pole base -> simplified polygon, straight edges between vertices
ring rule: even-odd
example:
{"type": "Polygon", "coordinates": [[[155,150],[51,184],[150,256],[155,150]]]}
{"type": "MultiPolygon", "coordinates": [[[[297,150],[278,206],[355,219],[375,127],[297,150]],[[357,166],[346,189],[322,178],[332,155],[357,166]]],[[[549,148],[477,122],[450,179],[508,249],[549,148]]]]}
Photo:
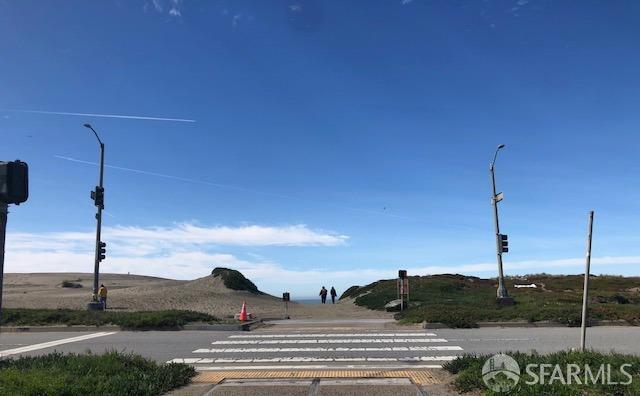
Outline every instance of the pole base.
{"type": "Polygon", "coordinates": [[[498,297],[497,299],[496,297],[496,302],[500,305],[508,306],[515,305],[515,300],[511,297],[498,297]]]}
{"type": "Polygon", "coordinates": [[[104,309],[104,305],[102,302],[98,302],[92,301],[94,302],[89,302],[87,305],[87,310],[92,311],[103,311],[104,309]]]}

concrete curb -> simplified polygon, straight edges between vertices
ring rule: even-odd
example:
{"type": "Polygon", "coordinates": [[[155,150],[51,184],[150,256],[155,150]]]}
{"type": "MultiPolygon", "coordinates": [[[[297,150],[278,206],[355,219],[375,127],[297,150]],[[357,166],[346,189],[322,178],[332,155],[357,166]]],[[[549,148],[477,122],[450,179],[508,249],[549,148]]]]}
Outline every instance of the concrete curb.
{"type": "MultiPolygon", "coordinates": [[[[86,326],[80,325],[68,326],[61,325],[57,326],[4,326],[0,327],[0,333],[47,332],[84,332],[107,331],[155,331],[157,330],[123,330],[118,326],[109,325],[101,326],[86,326]]],[[[184,325],[181,330],[199,331],[249,331],[261,326],[262,322],[258,320],[235,324],[230,323],[212,324],[208,324],[204,323],[200,324],[197,323],[184,325]]],[[[163,329],[158,329],[157,331],[167,331],[163,329]]]]}
{"type": "MultiPolygon", "coordinates": [[[[570,326],[561,323],[548,321],[529,322],[525,321],[502,321],[498,322],[477,322],[479,328],[489,328],[493,327],[510,328],[530,328],[553,327],[578,327],[576,326],[570,326]]],[[[593,320],[589,322],[588,327],[605,326],[634,326],[634,325],[624,320],[593,320]]],[[[442,329],[453,328],[445,324],[436,322],[432,323],[422,322],[422,329],[442,329]]]]}

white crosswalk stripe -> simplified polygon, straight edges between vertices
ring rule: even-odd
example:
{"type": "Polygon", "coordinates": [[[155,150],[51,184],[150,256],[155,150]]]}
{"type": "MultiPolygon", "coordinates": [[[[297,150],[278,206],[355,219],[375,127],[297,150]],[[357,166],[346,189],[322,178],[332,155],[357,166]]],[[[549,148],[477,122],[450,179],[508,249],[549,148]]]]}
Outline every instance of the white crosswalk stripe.
{"type": "Polygon", "coordinates": [[[417,347],[363,347],[341,348],[323,347],[301,348],[236,348],[214,349],[199,349],[192,352],[194,353],[268,353],[291,352],[339,352],[362,351],[366,352],[379,351],[460,351],[463,349],[458,346],[419,346],[417,347]]]}
{"type": "Polygon", "coordinates": [[[309,338],[344,337],[433,337],[437,335],[434,333],[330,333],[326,334],[322,333],[295,333],[291,334],[270,334],[248,335],[232,335],[227,338],[302,338],[309,338]]]}
{"type": "Polygon", "coordinates": [[[293,357],[271,358],[241,359],[233,359],[221,358],[217,359],[207,358],[176,358],[168,361],[167,363],[212,364],[213,363],[262,363],[269,362],[273,363],[278,362],[288,363],[295,362],[380,362],[427,361],[449,361],[454,360],[456,356],[416,356],[411,357],[401,357],[397,358],[393,357],[324,357],[320,358],[310,357],[293,357]]]}
{"type": "Polygon", "coordinates": [[[353,339],[313,339],[291,340],[264,340],[218,341],[212,342],[212,345],[246,345],[269,344],[345,344],[368,343],[446,343],[447,339],[437,338],[403,338],[381,339],[371,339],[355,338],[353,339]]]}
{"type": "Polygon", "coordinates": [[[227,339],[213,341],[210,348],[195,349],[190,356],[171,359],[167,363],[184,363],[198,365],[200,370],[250,369],[299,368],[309,368],[316,367],[329,368],[344,364],[351,368],[364,367],[440,367],[443,363],[454,360],[463,348],[456,345],[450,345],[447,339],[437,337],[436,333],[408,332],[348,333],[305,333],[300,332],[287,334],[267,334],[229,335],[227,339]],[[428,361],[433,364],[420,364],[428,361]]]}

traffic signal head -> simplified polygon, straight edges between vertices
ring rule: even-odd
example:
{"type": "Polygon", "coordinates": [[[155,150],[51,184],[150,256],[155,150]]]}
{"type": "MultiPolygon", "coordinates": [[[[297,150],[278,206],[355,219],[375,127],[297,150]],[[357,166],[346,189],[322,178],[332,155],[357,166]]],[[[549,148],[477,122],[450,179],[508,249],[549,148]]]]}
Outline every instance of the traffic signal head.
{"type": "Polygon", "coordinates": [[[509,252],[508,243],[508,236],[505,234],[499,234],[499,238],[498,243],[500,253],[509,252]]]}
{"type": "Polygon", "coordinates": [[[283,301],[287,302],[290,301],[290,293],[288,292],[284,292],[283,295],[283,301]]]}
{"type": "Polygon", "coordinates": [[[9,204],[19,204],[25,202],[28,197],[28,165],[24,162],[17,160],[10,162],[0,161],[0,201],[9,204]]]}
{"type": "Polygon", "coordinates": [[[404,279],[407,278],[407,270],[399,270],[398,273],[398,275],[400,279],[404,279]]]}
{"type": "Polygon", "coordinates": [[[99,261],[101,261],[105,259],[106,258],[105,253],[106,255],[106,243],[104,242],[99,242],[99,261]]]}
{"type": "Polygon", "coordinates": [[[95,190],[91,191],[91,199],[95,201],[94,202],[95,206],[99,207],[104,210],[104,188],[99,186],[96,186],[95,190]]]}

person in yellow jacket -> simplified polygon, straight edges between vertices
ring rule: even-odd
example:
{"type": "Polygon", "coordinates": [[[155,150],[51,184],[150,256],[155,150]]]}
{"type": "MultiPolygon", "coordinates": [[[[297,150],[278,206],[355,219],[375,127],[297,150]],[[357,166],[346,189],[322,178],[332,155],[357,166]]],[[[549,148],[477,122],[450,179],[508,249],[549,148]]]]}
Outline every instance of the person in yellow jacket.
{"type": "Polygon", "coordinates": [[[107,288],[103,285],[105,284],[101,284],[98,294],[100,302],[102,302],[105,310],[107,309],[107,292],[108,294],[107,288]]]}

